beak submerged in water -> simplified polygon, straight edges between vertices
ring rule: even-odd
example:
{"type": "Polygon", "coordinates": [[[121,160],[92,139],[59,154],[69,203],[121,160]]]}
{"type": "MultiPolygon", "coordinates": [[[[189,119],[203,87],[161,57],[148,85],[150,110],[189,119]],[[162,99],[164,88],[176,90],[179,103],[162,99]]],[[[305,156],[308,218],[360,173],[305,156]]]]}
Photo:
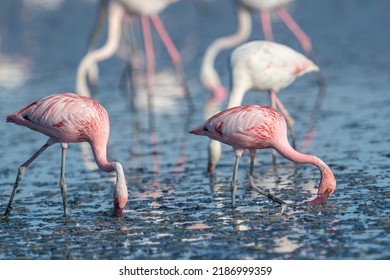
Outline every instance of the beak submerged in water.
{"type": "Polygon", "coordinates": [[[127,198],[126,201],[121,203],[117,197],[114,202],[113,216],[116,217],[121,217],[122,215],[122,213],[127,201],[127,198]]]}
{"type": "Polygon", "coordinates": [[[318,194],[316,198],[307,202],[307,203],[311,205],[318,204],[324,204],[327,200],[331,194],[330,190],[328,190],[321,194],[318,194]]]}
{"type": "Polygon", "coordinates": [[[308,204],[324,204],[330,196],[335,191],[337,183],[335,178],[333,174],[330,169],[329,169],[322,176],[319,188],[317,197],[315,199],[308,201],[308,204]]]}
{"type": "Polygon", "coordinates": [[[116,217],[121,217],[122,215],[123,209],[121,208],[118,208],[114,209],[114,211],[113,216],[116,217]]]}

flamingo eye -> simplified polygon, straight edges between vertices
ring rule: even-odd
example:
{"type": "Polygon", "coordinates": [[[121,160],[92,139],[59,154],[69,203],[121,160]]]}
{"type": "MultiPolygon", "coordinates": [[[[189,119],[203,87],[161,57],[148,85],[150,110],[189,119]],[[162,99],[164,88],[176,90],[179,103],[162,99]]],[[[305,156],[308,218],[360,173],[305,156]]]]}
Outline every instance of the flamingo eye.
{"type": "Polygon", "coordinates": [[[205,131],[209,132],[208,128],[207,127],[206,125],[203,129],[205,131]]]}

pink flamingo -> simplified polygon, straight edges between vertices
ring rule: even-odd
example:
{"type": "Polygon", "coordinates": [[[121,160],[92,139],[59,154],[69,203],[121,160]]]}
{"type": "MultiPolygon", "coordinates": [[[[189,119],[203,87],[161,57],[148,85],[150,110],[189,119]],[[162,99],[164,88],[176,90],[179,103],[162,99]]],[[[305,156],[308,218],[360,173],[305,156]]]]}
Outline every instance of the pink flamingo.
{"type": "Polygon", "coordinates": [[[97,63],[111,57],[119,47],[122,29],[121,24],[126,15],[141,17],[142,30],[144,38],[147,66],[148,88],[155,70],[154,59],[154,53],[150,25],[151,21],[165,46],[172,61],[176,68],[176,70],[181,77],[181,81],[185,90],[190,106],[192,106],[186,81],[181,63],[181,57],[174,45],[158,15],[158,13],[177,0],[157,0],[153,1],[137,0],[108,0],[101,0],[99,13],[95,31],[90,40],[89,50],[96,40],[96,33],[99,33],[101,22],[104,18],[103,14],[107,14],[108,28],[107,41],[101,48],[90,51],[83,57],[78,67],[76,78],[76,92],[84,96],[91,96],[87,83],[87,76],[95,87],[96,86],[98,75],[98,70],[97,63]]]}
{"type": "MultiPolygon", "coordinates": [[[[295,137],[294,120],[276,94],[294,82],[296,78],[312,71],[319,71],[318,66],[309,59],[292,49],[284,45],[268,41],[253,41],[244,44],[234,50],[231,56],[231,71],[232,87],[227,106],[229,108],[241,105],[245,94],[250,90],[263,91],[268,91],[271,101],[271,105],[274,109],[279,108],[286,120],[291,133],[293,146],[295,149],[295,137]]],[[[208,171],[213,171],[217,162],[219,161],[221,150],[219,143],[211,140],[209,146],[209,156],[208,171]]]]}
{"type": "MultiPolygon", "coordinates": [[[[321,178],[317,197],[307,203],[312,204],[317,204],[324,203],[334,191],[336,187],[336,180],[330,168],[319,158],[311,155],[299,153],[290,146],[287,137],[287,131],[286,122],[281,113],[271,107],[254,105],[247,105],[227,109],[215,115],[193,128],[190,133],[198,135],[204,135],[210,138],[231,146],[235,150],[236,158],[231,184],[232,194],[232,207],[235,207],[235,196],[237,188],[236,177],[239,160],[244,150],[249,149],[251,158],[249,176],[249,185],[257,190],[258,189],[253,182],[253,169],[256,150],[270,148],[274,149],[286,158],[296,163],[303,164],[313,164],[320,170],[321,178]]],[[[283,203],[281,200],[273,199],[278,202],[283,203]]]]}
{"type": "Polygon", "coordinates": [[[68,143],[75,142],[88,142],[92,149],[96,163],[101,170],[105,172],[110,172],[115,171],[116,175],[116,185],[113,193],[114,203],[114,215],[120,217],[128,199],[128,192],[124,172],[122,166],[119,162],[107,162],[106,151],[109,135],[109,119],[106,110],[98,103],[90,98],[71,93],[59,93],[44,98],[34,102],[22,109],[14,113],[7,116],[7,122],[12,122],[18,125],[21,125],[49,136],[48,141],[30,158],[19,167],[17,177],[13,189],[5,214],[7,217],[11,210],[14,197],[22,177],[28,167],[45,149],[54,144],[60,142],[62,149],[60,184],[63,202],[64,216],[68,215],[66,194],[67,188],[65,181],[65,157],[68,143]]]}

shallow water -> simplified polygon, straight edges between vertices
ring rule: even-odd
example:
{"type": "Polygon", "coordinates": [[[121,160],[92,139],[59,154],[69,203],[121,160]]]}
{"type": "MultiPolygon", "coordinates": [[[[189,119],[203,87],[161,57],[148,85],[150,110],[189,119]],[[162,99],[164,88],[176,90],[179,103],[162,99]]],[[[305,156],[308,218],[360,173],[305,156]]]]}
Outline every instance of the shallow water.
{"type": "MultiPolygon", "coordinates": [[[[328,89],[312,132],[313,138],[301,150],[317,155],[330,165],[338,182],[336,191],[325,205],[309,206],[303,203],[315,195],[319,177],[318,171],[310,166],[297,166],[278,156],[276,170],[272,168],[270,151],[258,151],[255,182],[293,205],[283,211],[267,199],[247,188],[246,173],[249,166],[246,154],[241,161],[238,177],[237,209],[231,210],[229,187],[235,155],[229,146],[223,146],[224,154],[214,174],[206,173],[208,139],[188,134],[188,129],[203,119],[202,110],[208,94],[199,83],[198,74],[203,52],[215,37],[230,34],[235,28],[233,5],[225,0],[206,1],[184,0],[164,11],[161,16],[183,56],[183,61],[191,93],[196,97],[194,114],[189,113],[173,70],[161,43],[156,39],[158,69],[154,91],[154,114],[150,114],[146,105],[144,89],[138,91],[137,112],[130,110],[127,96],[121,95],[118,84],[125,62],[120,55],[100,64],[99,102],[105,106],[110,115],[111,131],[108,153],[110,159],[120,161],[125,168],[129,191],[129,200],[123,218],[111,218],[113,175],[98,171],[81,156],[79,144],[70,144],[67,157],[66,174],[70,217],[63,218],[59,185],[60,146],[54,145],[38,158],[27,171],[21,183],[10,219],[0,219],[0,259],[390,259],[390,253],[390,177],[388,172],[390,165],[390,94],[389,58],[390,37],[386,35],[389,18],[389,1],[320,1],[300,0],[290,7],[292,15],[312,38],[317,60],[327,80],[328,89]],[[155,130],[150,131],[151,121],[155,130]]],[[[44,96],[61,91],[73,91],[75,70],[84,52],[94,18],[84,16],[95,12],[95,3],[91,1],[53,1],[53,6],[40,7],[39,1],[1,1],[9,12],[1,12],[2,36],[0,52],[4,66],[6,54],[16,67],[2,73],[0,91],[0,110],[3,117],[44,96]]],[[[1,146],[0,179],[0,210],[5,210],[18,167],[46,141],[46,136],[0,121],[1,146]]],[[[302,143],[314,118],[311,114],[318,91],[314,75],[305,75],[281,93],[280,97],[295,119],[298,143],[302,143]]],[[[300,50],[299,46],[286,28],[275,17],[274,28],[276,40],[300,50]]],[[[230,52],[225,50],[218,58],[217,67],[225,84],[229,84],[226,60],[230,52]]],[[[267,94],[248,93],[244,103],[269,103],[267,94]]],[[[254,17],[252,39],[262,39],[258,17],[254,17]]],[[[122,57],[127,47],[122,44],[122,57]]]]}

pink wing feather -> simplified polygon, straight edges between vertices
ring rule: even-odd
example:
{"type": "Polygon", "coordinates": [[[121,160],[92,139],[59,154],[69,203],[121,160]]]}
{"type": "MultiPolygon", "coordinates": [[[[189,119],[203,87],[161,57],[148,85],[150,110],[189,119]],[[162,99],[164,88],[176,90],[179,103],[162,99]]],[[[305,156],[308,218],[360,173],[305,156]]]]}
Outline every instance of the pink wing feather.
{"type": "Polygon", "coordinates": [[[63,93],[59,94],[55,94],[34,102],[22,109],[6,117],[8,122],[13,122],[19,125],[25,126],[49,136],[57,139],[62,142],[79,142],[88,141],[92,133],[88,132],[104,127],[103,123],[108,122],[108,116],[106,111],[100,104],[89,98],[70,93],[63,93]]]}

